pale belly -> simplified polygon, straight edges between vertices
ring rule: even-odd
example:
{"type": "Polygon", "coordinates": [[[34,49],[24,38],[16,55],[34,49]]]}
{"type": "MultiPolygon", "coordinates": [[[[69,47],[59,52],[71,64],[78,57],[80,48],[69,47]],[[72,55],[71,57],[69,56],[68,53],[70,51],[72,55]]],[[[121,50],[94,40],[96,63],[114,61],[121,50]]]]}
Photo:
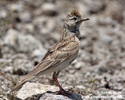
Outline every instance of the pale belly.
{"type": "Polygon", "coordinates": [[[56,67],[51,68],[43,71],[38,74],[40,75],[49,74],[55,71],[60,71],[70,65],[70,63],[76,59],[78,54],[78,52],[69,59],[63,62],[59,65],[56,67]]]}

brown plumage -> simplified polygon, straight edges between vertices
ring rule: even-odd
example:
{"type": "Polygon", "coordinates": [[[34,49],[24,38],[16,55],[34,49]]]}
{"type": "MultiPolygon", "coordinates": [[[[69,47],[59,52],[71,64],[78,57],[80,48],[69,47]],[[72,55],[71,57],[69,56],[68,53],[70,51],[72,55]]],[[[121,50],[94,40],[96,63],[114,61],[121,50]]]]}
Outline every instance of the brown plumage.
{"type": "Polygon", "coordinates": [[[79,10],[73,9],[71,9],[71,11],[67,13],[66,19],[67,18],[72,17],[76,17],[81,18],[81,14],[77,11],[79,10]]]}
{"type": "Polygon", "coordinates": [[[48,74],[52,72],[54,72],[53,77],[54,80],[58,85],[60,89],[60,91],[56,94],[60,93],[63,94],[67,94],[67,92],[60,86],[58,82],[57,77],[60,71],[66,67],[77,57],[79,48],[79,43],[78,34],[80,34],[79,29],[79,27],[83,20],[84,21],[89,19],[82,19],[80,14],[77,10],[73,9],[67,14],[67,16],[64,25],[63,33],[61,39],[55,44],[49,48],[47,52],[43,58],[36,66],[34,70],[33,70],[21,79],[21,82],[13,89],[11,90],[13,91],[20,87],[20,86],[28,80],[36,76],[39,76],[44,74],[48,74]],[[73,19],[73,18],[77,18],[78,19],[73,19]]]}

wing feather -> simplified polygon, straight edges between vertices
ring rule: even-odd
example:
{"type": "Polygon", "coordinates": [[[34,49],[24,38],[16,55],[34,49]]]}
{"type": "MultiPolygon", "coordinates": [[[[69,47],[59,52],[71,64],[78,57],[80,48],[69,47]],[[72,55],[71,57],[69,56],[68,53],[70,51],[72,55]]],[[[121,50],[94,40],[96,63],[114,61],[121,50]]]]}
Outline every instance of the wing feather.
{"type": "Polygon", "coordinates": [[[16,90],[17,88],[23,84],[23,83],[32,78],[36,75],[41,74],[39,73],[45,70],[50,69],[57,66],[61,63],[73,56],[79,49],[79,45],[78,42],[74,41],[67,41],[63,40],[56,43],[56,44],[49,48],[48,52],[46,53],[44,57],[40,62],[40,63],[37,64],[35,69],[33,70],[29,73],[23,77],[22,76],[21,83],[15,87],[12,91],[16,90]]]}
{"type": "Polygon", "coordinates": [[[58,48],[52,52],[50,52],[51,50],[48,51],[51,53],[46,52],[48,53],[45,54],[47,54],[46,58],[45,58],[39,63],[38,64],[34,70],[33,70],[25,76],[22,78],[22,80],[28,77],[30,77],[35,75],[42,71],[46,70],[47,69],[51,66],[56,66],[54,67],[58,66],[58,65],[72,56],[77,52],[79,48],[79,44],[77,42],[74,41],[67,43],[65,43],[65,48],[63,44],[63,48],[58,48]]]}

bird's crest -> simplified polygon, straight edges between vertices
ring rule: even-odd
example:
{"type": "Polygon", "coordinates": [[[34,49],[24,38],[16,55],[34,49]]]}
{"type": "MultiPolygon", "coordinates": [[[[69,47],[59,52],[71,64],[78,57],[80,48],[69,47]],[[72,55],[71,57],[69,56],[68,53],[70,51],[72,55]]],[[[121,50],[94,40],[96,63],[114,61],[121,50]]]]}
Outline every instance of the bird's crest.
{"type": "Polygon", "coordinates": [[[71,9],[70,12],[67,13],[67,17],[66,18],[72,17],[76,17],[81,18],[81,14],[77,11],[79,10],[73,9],[71,9]]]}

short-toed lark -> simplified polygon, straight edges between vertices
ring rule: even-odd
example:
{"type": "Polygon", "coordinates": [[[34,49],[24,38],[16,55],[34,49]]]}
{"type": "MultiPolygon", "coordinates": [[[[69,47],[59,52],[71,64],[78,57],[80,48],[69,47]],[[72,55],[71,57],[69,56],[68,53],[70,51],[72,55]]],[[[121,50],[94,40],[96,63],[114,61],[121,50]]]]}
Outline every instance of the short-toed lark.
{"type": "Polygon", "coordinates": [[[78,54],[79,48],[79,35],[80,33],[79,28],[82,22],[85,21],[90,20],[87,18],[82,18],[81,14],[77,11],[78,10],[73,9],[69,12],[68,12],[64,22],[64,26],[61,38],[60,39],[58,42],[50,47],[47,52],[43,58],[36,66],[34,70],[33,70],[21,79],[21,83],[19,84],[13,89],[11,90],[13,91],[15,90],[28,80],[36,76],[39,76],[44,74],[48,74],[52,72],[54,72],[53,75],[53,80],[56,82],[60,89],[61,90],[55,93],[56,94],[64,94],[62,95],[68,94],[61,86],[58,81],[57,78],[61,70],[65,68],[69,65],[70,65],[73,60],[75,60],[78,54]]]}

